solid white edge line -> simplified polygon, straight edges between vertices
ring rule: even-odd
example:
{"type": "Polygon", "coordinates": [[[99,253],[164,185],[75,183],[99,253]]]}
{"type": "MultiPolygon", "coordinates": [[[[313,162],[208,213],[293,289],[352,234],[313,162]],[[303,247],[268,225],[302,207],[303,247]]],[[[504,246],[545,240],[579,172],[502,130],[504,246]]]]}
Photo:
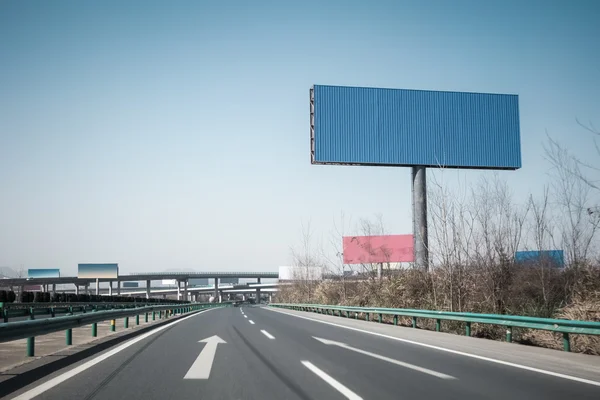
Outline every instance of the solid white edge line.
{"type": "Polygon", "coordinates": [[[262,333],[268,338],[272,340],[276,338],[273,336],[265,330],[261,330],[262,333]]]}
{"type": "Polygon", "coordinates": [[[250,324],[255,324],[254,321],[250,320],[249,321],[250,324]]]}
{"type": "Polygon", "coordinates": [[[200,315],[217,308],[209,308],[209,309],[182,318],[162,326],[156,328],[135,338],[130,340],[123,344],[101,355],[78,366],[60,375],[45,382],[38,386],[27,391],[12,399],[13,400],[29,400],[34,398],[82,372],[105,360],[140,341],[150,336],[176,324],[196,316],[200,315]]]}
{"type": "Polygon", "coordinates": [[[320,369],[313,364],[308,361],[301,361],[302,364],[312,372],[338,391],[345,397],[350,400],[362,400],[362,397],[361,397],[342,384],[320,369]]]}
{"type": "Polygon", "coordinates": [[[368,334],[411,344],[463,356],[499,364],[543,374],[556,377],[596,386],[600,386],[600,382],[545,370],[505,361],[477,355],[456,350],[449,349],[437,346],[419,342],[361,329],[307,317],[283,311],[269,307],[265,308],[269,310],[291,316],[338,327],[368,334]]]}

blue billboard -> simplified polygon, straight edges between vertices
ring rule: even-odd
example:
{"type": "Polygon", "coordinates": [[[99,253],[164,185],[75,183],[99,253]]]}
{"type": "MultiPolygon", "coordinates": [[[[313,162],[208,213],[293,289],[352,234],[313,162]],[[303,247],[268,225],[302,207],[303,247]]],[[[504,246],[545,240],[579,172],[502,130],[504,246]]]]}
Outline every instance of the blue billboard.
{"type": "Polygon", "coordinates": [[[139,282],[129,282],[125,281],[127,282],[122,282],[122,287],[125,288],[138,288],[139,286],[139,282]]]}
{"type": "Polygon", "coordinates": [[[541,251],[519,251],[515,253],[515,262],[522,264],[549,264],[555,267],[560,268],[564,267],[564,250],[543,250],[541,251]]]}
{"type": "Polygon", "coordinates": [[[60,276],[60,270],[58,269],[28,269],[28,278],[59,278],[60,276]]]}
{"type": "Polygon", "coordinates": [[[314,85],[310,92],[311,164],[328,164],[378,166],[421,166],[430,167],[515,170],[522,167],[520,140],[518,95],[353,87],[314,85]]]}
{"type": "Polygon", "coordinates": [[[118,276],[118,264],[78,264],[78,278],[83,279],[116,279],[118,276]]]}

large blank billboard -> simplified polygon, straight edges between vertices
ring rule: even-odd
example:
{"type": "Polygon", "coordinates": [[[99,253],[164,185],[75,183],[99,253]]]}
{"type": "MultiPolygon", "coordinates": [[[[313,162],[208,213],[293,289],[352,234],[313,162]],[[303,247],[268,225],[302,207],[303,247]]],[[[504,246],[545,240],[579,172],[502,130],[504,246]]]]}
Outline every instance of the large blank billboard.
{"type": "Polygon", "coordinates": [[[59,278],[60,276],[60,270],[58,269],[28,269],[28,278],[33,278],[31,279],[40,278],[59,278]]]}
{"type": "Polygon", "coordinates": [[[343,254],[344,264],[392,263],[399,262],[414,262],[414,246],[413,235],[380,235],[378,236],[351,236],[343,237],[343,254]]]}
{"type": "Polygon", "coordinates": [[[118,264],[114,264],[78,264],[78,278],[83,279],[118,279],[118,264]]]}
{"type": "Polygon", "coordinates": [[[421,166],[432,167],[515,170],[521,167],[520,130],[518,96],[509,94],[476,93],[315,85],[310,91],[310,114],[311,164],[367,165],[378,166],[421,166]]]}

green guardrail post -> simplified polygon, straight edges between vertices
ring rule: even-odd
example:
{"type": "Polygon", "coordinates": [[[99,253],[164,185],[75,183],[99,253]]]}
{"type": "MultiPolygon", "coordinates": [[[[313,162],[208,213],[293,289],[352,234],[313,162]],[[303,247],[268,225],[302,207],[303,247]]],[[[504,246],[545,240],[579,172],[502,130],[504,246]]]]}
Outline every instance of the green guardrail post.
{"type": "Polygon", "coordinates": [[[381,323],[383,322],[383,316],[380,312],[379,315],[378,322],[381,323]]]}
{"type": "Polygon", "coordinates": [[[145,323],[148,323],[148,312],[146,312],[145,315],[145,323]]]}
{"type": "Polygon", "coordinates": [[[412,320],[412,326],[413,328],[417,328],[417,317],[414,317],[413,315],[412,320]]]}
{"type": "Polygon", "coordinates": [[[436,319],[436,331],[439,332],[441,331],[441,321],[440,319],[436,319]]]}
{"type": "Polygon", "coordinates": [[[471,322],[467,321],[466,324],[465,331],[465,335],[467,336],[471,336],[471,322]]]}
{"type": "Polygon", "coordinates": [[[366,321],[370,321],[370,313],[366,313],[365,315],[365,319],[366,321]]]}
{"type": "Polygon", "coordinates": [[[152,320],[155,321],[156,317],[156,316],[155,313],[156,315],[155,311],[152,311],[152,320]]]}
{"type": "Polygon", "coordinates": [[[114,332],[116,331],[116,322],[113,318],[111,321],[111,331],[114,332]]]}
{"type": "Polygon", "coordinates": [[[358,319],[358,314],[359,314],[356,310],[354,313],[354,319],[358,319]]]}
{"type": "Polygon", "coordinates": [[[66,341],[65,341],[67,346],[73,345],[72,344],[72,329],[67,329],[66,332],[66,341]]]}
{"type": "Polygon", "coordinates": [[[93,323],[92,326],[92,337],[97,337],[97,323],[93,323]]]}
{"type": "Polygon", "coordinates": [[[8,321],[8,309],[4,308],[3,307],[2,314],[4,323],[7,323],[8,321]]]}
{"type": "Polygon", "coordinates": [[[136,315],[136,325],[139,325],[139,315],[140,314],[136,315]]]}
{"type": "Polygon", "coordinates": [[[506,337],[506,342],[512,342],[512,326],[507,326],[506,337]]]}
{"type": "Polygon", "coordinates": [[[51,306],[50,311],[51,318],[54,318],[56,316],[55,313],[55,309],[56,308],[52,307],[51,306]]]}
{"type": "Polygon", "coordinates": [[[396,315],[394,315],[393,319],[393,323],[396,327],[398,324],[398,316],[396,315]]]}
{"type": "Polygon", "coordinates": [[[28,338],[27,339],[27,356],[30,357],[34,357],[35,353],[35,337],[30,337],[28,338]]]}
{"type": "Polygon", "coordinates": [[[129,317],[125,317],[124,320],[124,327],[125,329],[129,328],[129,317]]]}
{"type": "Polygon", "coordinates": [[[569,352],[571,351],[569,333],[565,332],[563,334],[563,343],[564,351],[569,352]]]}

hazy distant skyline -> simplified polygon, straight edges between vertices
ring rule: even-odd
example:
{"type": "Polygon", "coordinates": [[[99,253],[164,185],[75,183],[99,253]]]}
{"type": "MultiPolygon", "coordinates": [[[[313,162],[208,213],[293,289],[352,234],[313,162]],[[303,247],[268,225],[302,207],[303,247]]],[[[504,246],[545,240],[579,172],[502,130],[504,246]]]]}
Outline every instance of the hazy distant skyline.
{"type": "MultiPolygon", "coordinates": [[[[549,167],[541,151],[546,132],[586,160],[595,155],[589,135],[578,126],[575,119],[600,125],[600,55],[598,51],[600,3],[593,1],[443,1],[215,2],[101,1],[2,1],[0,9],[0,266],[35,268],[61,268],[61,274],[76,274],[78,263],[118,263],[122,273],[190,268],[197,270],[273,270],[291,263],[290,246],[299,243],[301,222],[310,220],[316,232],[327,235],[340,211],[355,220],[381,214],[389,233],[411,233],[410,169],[404,168],[310,166],[308,90],[314,84],[507,93],[519,94],[523,168],[515,172],[499,172],[520,200],[541,191],[549,167]]],[[[445,172],[444,182],[473,182],[490,171],[445,172]]]]}

